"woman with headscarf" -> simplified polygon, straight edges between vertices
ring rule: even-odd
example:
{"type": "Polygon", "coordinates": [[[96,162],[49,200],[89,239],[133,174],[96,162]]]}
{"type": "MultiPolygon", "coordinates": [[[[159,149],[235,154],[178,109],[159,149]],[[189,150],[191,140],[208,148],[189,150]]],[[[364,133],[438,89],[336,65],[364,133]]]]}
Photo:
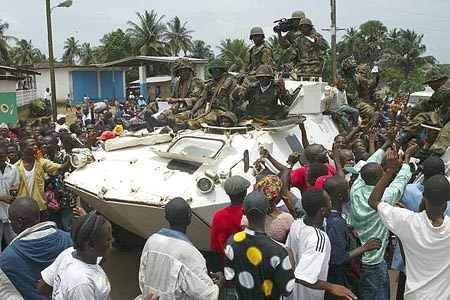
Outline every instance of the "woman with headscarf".
{"type": "MultiPolygon", "coordinates": [[[[281,243],[285,243],[291,225],[294,220],[293,216],[288,213],[277,210],[277,205],[281,198],[282,182],[278,176],[274,175],[268,175],[256,183],[254,187],[254,191],[258,191],[265,195],[269,202],[269,209],[265,222],[265,233],[271,238],[281,243]]],[[[243,216],[241,223],[241,227],[248,227],[248,222],[246,216],[243,216]]]]}

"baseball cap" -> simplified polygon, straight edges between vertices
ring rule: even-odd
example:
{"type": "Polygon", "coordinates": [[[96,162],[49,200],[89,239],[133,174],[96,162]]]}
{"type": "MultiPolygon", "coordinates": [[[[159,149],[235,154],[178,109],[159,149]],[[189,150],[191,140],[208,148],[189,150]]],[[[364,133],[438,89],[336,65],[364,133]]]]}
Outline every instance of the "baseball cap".
{"type": "Polygon", "coordinates": [[[262,215],[268,214],[267,213],[269,209],[269,203],[266,196],[260,192],[258,191],[253,191],[246,196],[243,203],[243,211],[245,215],[246,215],[252,211],[255,210],[261,214],[262,215]]]}
{"type": "Polygon", "coordinates": [[[104,131],[98,138],[97,136],[97,140],[104,140],[102,141],[106,140],[111,139],[115,137],[114,133],[111,131],[104,131]]]}
{"type": "Polygon", "coordinates": [[[237,175],[236,175],[229,177],[224,183],[224,188],[225,192],[229,195],[235,195],[240,193],[246,191],[249,186],[250,186],[250,182],[246,179],[241,176],[237,175]]]}
{"type": "Polygon", "coordinates": [[[58,114],[57,116],[57,120],[59,120],[63,118],[66,118],[66,115],[64,114],[58,114]]]}

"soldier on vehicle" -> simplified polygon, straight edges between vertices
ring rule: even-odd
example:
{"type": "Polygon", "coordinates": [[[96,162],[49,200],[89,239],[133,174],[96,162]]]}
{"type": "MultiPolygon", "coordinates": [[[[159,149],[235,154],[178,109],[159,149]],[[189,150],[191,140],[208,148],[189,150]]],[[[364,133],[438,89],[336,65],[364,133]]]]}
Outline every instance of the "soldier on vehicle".
{"type": "Polygon", "coordinates": [[[288,112],[288,106],[292,104],[293,99],[289,92],[286,90],[283,79],[274,82],[274,76],[271,67],[267,65],[261,65],[256,72],[256,77],[258,82],[251,84],[248,88],[242,87],[237,88],[233,93],[233,96],[240,99],[241,106],[240,108],[243,112],[245,118],[278,119],[282,119],[286,117],[288,112]],[[279,99],[284,105],[278,104],[279,99]]]}
{"type": "Polygon", "coordinates": [[[224,61],[221,59],[214,59],[208,64],[208,69],[213,78],[207,83],[206,87],[201,96],[200,100],[195,103],[192,109],[189,113],[189,119],[187,122],[187,126],[192,129],[196,129],[199,128],[201,123],[205,123],[209,125],[217,125],[218,118],[223,112],[227,112],[231,113],[233,109],[233,104],[230,96],[237,84],[237,80],[235,76],[227,72],[227,68],[224,61]]]}
{"type": "Polygon", "coordinates": [[[299,23],[301,19],[305,18],[305,14],[303,11],[297,10],[292,13],[290,20],[292,23],[292,29],[288,31],[286,35],[284,37],[282,34],[281,30],[277,30],[276,32],[278,36],[279,42],[282,49],[286,49],[293,45],[297,38],[301,36],[301,32],[299,27],[299,23]]]}
{"type": "Polygon", "coordinates": [[[164,113],[158,116],[158,120],[151,117],[151,113],[144,113],[144,119],[148,124],[147,129],[152,132],[154,127],[168,125],[176,131],[187,128],[185,124],[188,119],[191,110],[200,98],[205,88],[205,86],[202,80],[194,76],[194,68],[192,63],[186,58],[180,58],[175,61],[173,69],[173,75],[179,79],[176,82],[172,93],[172,97],[168,98],[161,98],[156,101],[167,101],[172,107],[164,113]],[[183,124],[180,128],[179,124],[183,124]]]}
{"type": "Polygon", "coordinates": [[[347,95],[350,99],[354,107],[359,110],[360,116],[361,118],[369,121],[368,128],[370,128],[374,121],[374,108],[376,100],[375,97],[375,90],[379,83],[380,75],[379,77],[379,72],[375,73],[375,78],[371,79],[368,75],[363,73],[364,67],[358,66],[353,56],[351,56],[343,60],[341,64],[341,74],[348,84],[347,95]]]}
{"type": "Polygon", "coordinates": [[[243,67],[240,73],[244,75],[245,79],[243,83],[247,87],[251,82],[255,82],[256,78],[254,76],[259,66],[264,64],[273,67],[275,66],[273,59],[272,49],[265,41],[265,35],[263,29],[260,27],[252,27],[250,33],[250,40],[253,40],[254,45],[249,51],[249,57],[247,63],[243,67]]]}
{"type": "Polygon", "coordinates": [[[313,25],[311,20],[307,18],[302,18],[299,23],[299,26],[301,34],[294,42],[293,47],[295,52],[294,63],[294,71],[297,75],[304,76],[321,76],[323,68],[323,61],[320,55],[330,47],[327,42],[320,33],[313,31],[313,25]]]}
{"type": "Polygon", "coordinates": [[[438,67],[434,67],[426,73],[424,84],[428,84],[434,91],[433,95],[428,99],[420,102],[412,108],[411,116],[412,118],[408,124],[404,129],[405,133],[401,142],[405,142],[414,137],[418,136],[421,124],[426,124],[441,128],[439,132],[432,130],[427,130],[427,146],[430,146],[429,150],[430,154],[441,156],[450,145],[450,82],[448,79],[448,74],[446,73],[438,67]]]}

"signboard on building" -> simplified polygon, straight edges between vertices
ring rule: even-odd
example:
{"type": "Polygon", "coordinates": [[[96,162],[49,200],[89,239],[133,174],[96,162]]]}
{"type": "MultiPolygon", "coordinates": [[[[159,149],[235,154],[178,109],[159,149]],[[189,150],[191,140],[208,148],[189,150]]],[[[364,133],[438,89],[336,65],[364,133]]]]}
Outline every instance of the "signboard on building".
{"type": "Polygon", "coordinates": [[[17,122],[18,118],[18,112],[16,100],[16,93],[14,92],[0,92],[0,123],[10,123],[14,124],[17,122]]]}

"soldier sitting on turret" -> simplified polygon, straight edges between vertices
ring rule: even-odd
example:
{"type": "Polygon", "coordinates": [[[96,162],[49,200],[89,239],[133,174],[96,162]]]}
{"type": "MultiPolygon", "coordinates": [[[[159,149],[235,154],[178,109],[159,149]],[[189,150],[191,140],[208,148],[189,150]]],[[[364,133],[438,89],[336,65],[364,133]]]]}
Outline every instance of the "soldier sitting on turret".
{"type": "Polygon", "coordinates": [[[239,87],[233,92],[233,96],[235,99],[239,99],[244,118],[255,119],[282,119],[286,117],[288,113],[288,106],[292,104],[293,100],[291,94],[286,90],[283,79],[274,82],[274,76],[271,67],[267,65],[261,65],[256,72],[256,77],[259,81],[251,84],[249,87],[239,87]],[[279,104],[279,100],[285,105],[279,104]]]}
{"type": "Polygon", "coordinates": [[[153,127],[160,126],[170,125],[173,127],[177,124],[182,124],[186,122],[189,114],[194,105],[200,98],[205,88],[203,81],[201,79],[194,77],[194,68],[192,63],[186,58],[180,58],[175,61],[173,69],[173,76],[178,77],[173,90],[172,97],[163,99],[156,99],[159,101],[166,101],[170,104],[172,104],[171,108],[165,114],[161,114],[156,121],[150,114],[146,114],[145,119],[148,123],[148,130],[153,132],[153,127]]]}
{"type": "Polygon", "coordinates": [[[214,59],[208,64],[208,69],[213,78],[207,83],[206,87],[201,96],[201,100],[197,101],[189,113],[189,119],[187,122],[187,126],[191,129],[195,129],[199,128],[201,123],[205,123],[209,125],[217,125],[218,118],[223,112],[227,112],[231,113],[233,109],[233,104],[230,98],[231,93],[235,88],[237,84],[237,80],[235,76],[227,72],[227,69],[225,63],[222,59],[214,59]]]}
{"type": "Polygon", "coordinates": [[[352,55],[341,62],[341,69],[342,77],[345,78],[348,84],[347,94],[353,101],[353,106],[359,111],[361,118],[369,121],[368,128],[372,126],[374,122],[374,106],[376,101],[375,96],[375,90],[378,85],[380,76],[378,72],[375,73],[375,78],[373,79],[368,76],[367,72],[362,71],[367,68],[358,65],[352,55]]]}

